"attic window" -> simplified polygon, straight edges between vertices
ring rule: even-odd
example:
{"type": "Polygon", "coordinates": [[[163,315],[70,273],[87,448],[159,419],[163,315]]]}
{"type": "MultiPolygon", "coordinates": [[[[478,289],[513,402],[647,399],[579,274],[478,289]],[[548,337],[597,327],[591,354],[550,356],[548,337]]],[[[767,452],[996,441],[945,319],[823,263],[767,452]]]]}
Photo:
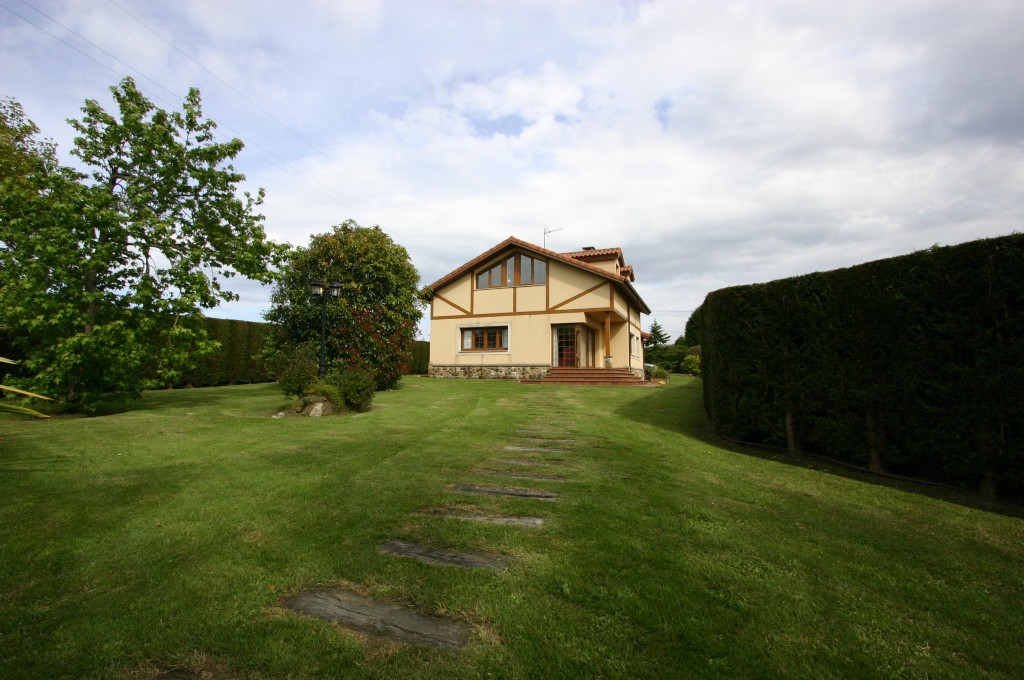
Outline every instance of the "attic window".
{"type": "Polygon", "coordinates": [[[517,253],[500,262],[495,263],[487,269],[476,272],[476,285],[477,289],[538,285],[546,283],[546,261],[521,253],[517,253]]]}

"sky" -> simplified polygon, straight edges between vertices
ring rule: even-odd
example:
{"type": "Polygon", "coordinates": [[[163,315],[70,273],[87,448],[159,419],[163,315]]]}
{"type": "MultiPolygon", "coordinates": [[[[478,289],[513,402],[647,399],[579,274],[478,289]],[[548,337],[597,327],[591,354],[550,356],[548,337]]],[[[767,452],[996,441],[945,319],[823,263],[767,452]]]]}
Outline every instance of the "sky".
{"type": "MultiPolygon", "coordinates": [[[[86,98],[114,111],[108,89],[129,74],[158,107],[176,110],[189,87],[201,89],[204,113],[218,123],[222,138],[240,137],[247,146],[234,163],[250,192],[265,188],[265,228],[271,239],[299,246],[347,219],[380,227],[409,252],[425,286],[510,236],[562,252],[619,246],[636,273],[635,287],[665,331],[674,339],[707,293],[726,286],[761,282],[1020,231],[1024,209],[1024,2],[989,0],[708,1],[666,0],[290,0],[0,0],[0,96],[15,98],[71,165],[72,130],[65,120],[79,117],[86,98]]],[[[271,290],[235,278],[240,300],[208,312],[213,316],[261,321],[271,290]]]]}

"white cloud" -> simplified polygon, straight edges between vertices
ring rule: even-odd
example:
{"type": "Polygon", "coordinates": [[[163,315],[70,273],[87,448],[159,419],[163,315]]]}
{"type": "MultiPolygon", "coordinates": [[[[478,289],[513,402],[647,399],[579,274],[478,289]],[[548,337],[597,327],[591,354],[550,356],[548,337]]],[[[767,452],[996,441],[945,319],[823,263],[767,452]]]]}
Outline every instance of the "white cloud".
{"type": "MultiPolygon", "coordinates": [[[[681,334],[686,314],[713,288],[847,265],[929,246],[1010,232],[1021,224],[1024,169],[1024,83],[1012,71],[1024,55],[1024,6],[995,0],[968,4],[951,0],[898,3],[865,0],[837,5],[801,0],[762,2],[401,2],[211,3],[194,0],[181,6],[142,1],[125,6],[290,128],[284,128],[113,7],[102,3],[52,0],[46,11],[171,88],[200,85],[209,114],[252,141],[237,165],[267,191],[267,231],[296,245],[348,217],[383,227],[410,250],[426,284],[510,234],[539,243],[545,225],[564,229],[551,236],[554,249],[620,244],[636,268],[638,289],[671,335],[681,334]]],[[[0,78],[47,133],[66,145],[71,138],[61,119],[75,115],[85,96],[101,99],[117,77],[12,16],[0,16],[0,78]]],[[[261,293],[248,289],[247,319],[261,293]]]]}

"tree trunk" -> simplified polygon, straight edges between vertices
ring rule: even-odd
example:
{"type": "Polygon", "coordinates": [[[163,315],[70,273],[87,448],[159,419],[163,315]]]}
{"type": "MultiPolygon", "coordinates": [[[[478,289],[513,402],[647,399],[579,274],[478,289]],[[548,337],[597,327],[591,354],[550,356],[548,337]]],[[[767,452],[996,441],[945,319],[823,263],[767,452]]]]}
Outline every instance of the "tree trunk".
{"type": "Polygon", "coordinates": [[[785,414],[785,420],[787,440],[787,449],[789,453],[795,456],[802,456],[802,445],[799,439],[796,430],[794,414],[788,409],[785,414]]]}
{"type": "Polygon", "coordinates": [[[867,433],[869,449],[869,471],[883,473],[886,471],[882,461],[882,450],[885,444],[884,427],[881,422],[881,418],[875,414],[871,414],[867,416],[867,433]]]}

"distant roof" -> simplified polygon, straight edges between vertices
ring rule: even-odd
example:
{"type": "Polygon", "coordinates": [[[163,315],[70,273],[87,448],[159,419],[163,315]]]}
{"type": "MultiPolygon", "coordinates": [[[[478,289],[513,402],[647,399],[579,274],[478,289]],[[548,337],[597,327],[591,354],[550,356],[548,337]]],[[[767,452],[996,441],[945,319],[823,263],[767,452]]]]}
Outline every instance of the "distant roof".
{"type": "Polygon", "coordinates": [[[583,250],[563,253],[563,255],[587,262],[596,261],[618,260],[620,266],[624,265],[624,260],[621,248],[616,247],[614,248],[598,249],[591,247],[586,247],[583,250]]]}
{"type": "Polygon", "coordinates": [[[607,254],[611,253],[621,261],[622,253],[620,248],[580,251],[572,253],[558,253],[510,236],[510,237],[431,284],[429,289],[436,290],[456,279],[480,264],[492,258],[507,249],[517,248],[550,258],[610,280],[618,284],[646,315],[652,312],[630,283],[633,278],[631,268],[628,277],[609,272],[588,263],[578,256],[601,254],[593,258],[596,262],[611,259],[607,254]]]}

